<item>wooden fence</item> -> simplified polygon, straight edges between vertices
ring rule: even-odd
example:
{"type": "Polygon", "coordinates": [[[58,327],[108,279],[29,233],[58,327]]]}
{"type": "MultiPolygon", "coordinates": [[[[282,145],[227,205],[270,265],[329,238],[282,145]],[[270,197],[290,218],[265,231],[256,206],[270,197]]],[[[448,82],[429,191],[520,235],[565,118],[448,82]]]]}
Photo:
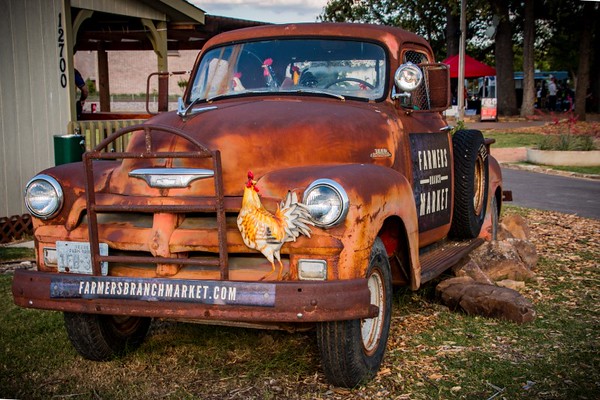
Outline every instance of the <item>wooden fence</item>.
{"type": "MultiPolygon", "coordinates": [[[[86,149],[88,151],[92,149],[100,143],[104,139],[119,129],[141,123],[145,121],[145,119],[122,119],[120,120],[106,120],[72,121],[68,123],[68,132],[72,134],[80,134],[84,136],[86,149]]],[[[124,151],[130,138],[131,133],[119,138],[110,145],[109,151],[115,151],[119,152],[124,151]]]]}
{"type": "Polygon", "coordinates": [[[18,240],[22,239],[24,235],[32,235],[33,231],[32,220],[30,214],[25,214],[20,216],[18,215],[0,218],[0,243],[8,243],[14,240],[18,240]]]}

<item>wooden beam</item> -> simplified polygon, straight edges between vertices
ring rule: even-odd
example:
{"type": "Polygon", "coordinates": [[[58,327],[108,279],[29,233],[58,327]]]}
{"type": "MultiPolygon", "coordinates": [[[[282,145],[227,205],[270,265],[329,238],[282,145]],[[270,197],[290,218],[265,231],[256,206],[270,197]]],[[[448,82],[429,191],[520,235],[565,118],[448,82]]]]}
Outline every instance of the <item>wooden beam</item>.
{"type": "Polygon", "coordinates": [[[100,112],[111,112],[110,99],[109,71],[108,62],[108,58],[106,49],[99,45],[98,49],[98,80],[100,107],[100,112]]]}
{"type": "MultiPolygon", "coordinates": [[[[73,37],[77,39],[78,33],[82,23],[93,15],[93,11],[91,10],[81,9],[78,13],[73,23],[73,37]]],[[[76,39],[75,42],[76,44],[76,39]]]]}

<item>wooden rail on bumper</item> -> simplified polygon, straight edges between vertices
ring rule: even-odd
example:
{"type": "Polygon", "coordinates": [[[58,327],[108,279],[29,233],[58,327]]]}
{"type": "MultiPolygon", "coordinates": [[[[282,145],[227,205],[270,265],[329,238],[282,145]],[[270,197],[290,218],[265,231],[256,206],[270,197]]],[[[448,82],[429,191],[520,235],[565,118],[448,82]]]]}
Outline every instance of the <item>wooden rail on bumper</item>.
{"type": "Polygon", "coordinates": [[[50,273],[34,271],[16,270],[12,287],[15,304],[22,307],[81,313],[140,316],[200,320],[240,321],[247,322],[312,322],[357,319],[377,316],[377,307],[370,304],[370,293],[365,279],[326,281],[287,281],[265,282],[213,281],[129,278],[50,273]],[[237,304],[235,298],[245,292],[250,301],[237,304]],[[159,288],[159,284],[170,285],[170,297],[165,297],[165,287],[159,288]],[[235,293],[234,298],[216,295],[216,290],[220,294],[235,293]],[[182,296],[185,285],[186,296],[182,296]]]}

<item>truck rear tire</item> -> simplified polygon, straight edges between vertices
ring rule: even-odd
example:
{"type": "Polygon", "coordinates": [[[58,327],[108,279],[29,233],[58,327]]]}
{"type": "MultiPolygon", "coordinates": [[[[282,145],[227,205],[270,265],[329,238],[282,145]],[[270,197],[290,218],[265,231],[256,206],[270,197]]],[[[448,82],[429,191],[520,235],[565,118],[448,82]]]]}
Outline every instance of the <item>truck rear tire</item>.
{"type": "Polygon", "coordinates": [[[374,318],[358,320],[323,322],[317,325],[317,336],[323,369],[329,382],[337,386],[352,388],[372,378],[378,371],[382,362],[386,347],[390,325],[392,308],[392,290],[390,265],[385,248],[381,239],[377,238],[372,247],[367,275],[368,283],[371,294],[371,303],[379,307],[379,314],[374,318]]]}
{"type": "Polygon", "coordinates": [[[485,218],[488,197],[489,163],[487,150],[482,133],[476,130],[462,130],[455,133],[452,137],[454,158],[454,206],[450,236],[459,239],[470,239],[478,236],[485,218]]]}
{"type": "Polygon", "coordinates": [[[123,354],[127,351],[136,349],[142,344],[150,328],[151,318],[72,313],[64,312],[65,326],[71,343],[81,356],[92,361],[107,361],[123,354]]]}

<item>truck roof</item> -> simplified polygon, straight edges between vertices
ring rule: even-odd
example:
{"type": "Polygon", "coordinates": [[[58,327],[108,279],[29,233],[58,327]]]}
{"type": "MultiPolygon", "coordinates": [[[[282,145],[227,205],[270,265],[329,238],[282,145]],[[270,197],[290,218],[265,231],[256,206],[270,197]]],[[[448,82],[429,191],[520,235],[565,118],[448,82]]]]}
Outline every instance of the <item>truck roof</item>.
{"type": "Polygon", "coordinates": [[[418,44],[425,47],[431,53],[430,45],[425,39],[418,35],[400,28],[382,25],[350,23],[297,23],[296,24],[266,25],[241,29],[225,32],[209,40],[205,46],[207,48],[220,44],[264,37],[278,37],[319,36],[349,38],[358,38],[374,40],[385,44],[394,56],[404,44],[409,43],[418,44]]]}

